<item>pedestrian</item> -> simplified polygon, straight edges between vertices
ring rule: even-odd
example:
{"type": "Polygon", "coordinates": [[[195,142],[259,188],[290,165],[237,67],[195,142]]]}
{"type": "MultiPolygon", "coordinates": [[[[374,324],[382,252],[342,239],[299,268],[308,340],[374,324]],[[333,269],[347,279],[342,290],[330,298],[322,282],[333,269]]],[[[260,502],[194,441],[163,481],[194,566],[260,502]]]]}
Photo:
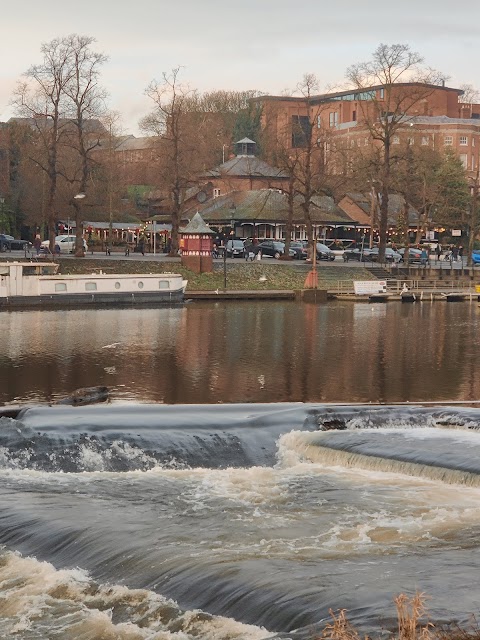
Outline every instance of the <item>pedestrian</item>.
{"type": "Polygon", "coordinates": [[[442,249],[440,244],[437,244],[436,249],[435,247],[435,252],[437,261],[439,261],[441,259],[442,249]]]}
{"type": "Polygon", "coordinates": [[[145,240],[144,236],[141,236],[139,239],[138,246],[138,250],[142,255],[143,257],[145,254],[145,240]]]}
{"type": "Polygon", "coordinates": [[[421,251],[420,260],[422,266],[426,266],[426,265],[428,261],[428,253],[426,249],[424,247],[421,251]]]}
{"type": "Polygon", "coordinates": [[[37,257],[39,255],[42,242],[39,234],[36,234],[35,238],[33,242],[33,245],[35,249],[37,257]]]}
{"type": "Polygon", "coordinates": [[[458,254],[460,258],[460,261],[464,261],[463,260],[464,249],[462,245],[460,245],[458,250],[458,254]]]}
{"type": "Polygon", "coordinates": [[[459,249],[457,246],[453,246],[452,251],[452,259],[453,261],[457,261],[459,254],[459,249]]]}

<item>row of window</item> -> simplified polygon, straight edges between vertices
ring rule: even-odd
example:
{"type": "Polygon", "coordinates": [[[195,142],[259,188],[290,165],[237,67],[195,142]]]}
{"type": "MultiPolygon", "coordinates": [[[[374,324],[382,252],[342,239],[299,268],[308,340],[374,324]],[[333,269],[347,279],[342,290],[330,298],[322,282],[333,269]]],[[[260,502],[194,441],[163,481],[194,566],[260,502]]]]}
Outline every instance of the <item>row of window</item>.
{"type": "MultiPolygon", "coordinates": [[[[453,136],[446,135],[443,142],[445,146],[452,146],[454,140],[453,136]]],[[[468,136],[459,136],[459,146],[468,146],[468,136]]],[[[426,146],[430,144],[430,136],[421,136],[421,145],[426,146]]],[[[400,136],[393,136],[392,141],[393,144],[400,144],[400,136]]],[[[416,138],[410,137],[407,140],[408,144],[414,144],[416,138]]],[[[475,147],[475,139],[473,136],[471,140],[471,145],[475,147]]]]}
{"type": "MultiPolygon", "coordinates": [[[[58,282],[60,283],[55,283],[55,292],[67,292],[67,283],[63,282],[58,282]]],[[[91,292],[92,291],[97,291],[97,282],[85,282],[85,291],[91,292]]],[[[170,285],[169,281],[165,280],[160,280],[158,284],[159,284],[159,289],[169,289],[170,285]]],[[[114,286],[117,290],[121,289],[121,282],[115,282],[114,286]]],[[[144,289],[144,283],[140,280],[137,285],[139,289],[144,289]]]]}

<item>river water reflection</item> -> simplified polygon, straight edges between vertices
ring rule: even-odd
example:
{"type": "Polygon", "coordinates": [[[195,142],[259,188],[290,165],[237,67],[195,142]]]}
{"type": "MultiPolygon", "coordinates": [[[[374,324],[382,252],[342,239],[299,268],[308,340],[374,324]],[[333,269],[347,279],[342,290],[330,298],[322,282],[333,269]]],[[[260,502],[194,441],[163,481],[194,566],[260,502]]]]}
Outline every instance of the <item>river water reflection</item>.
{"type": "Polygon", "coordinates": [[[368,304],[336,301],[322,306],[281,302],[190,303],[182,307],[159,309],[33,311],[2,314],[0,338],[0,401],[49,401],[81,386],[107,385],[116,399],[173,403],[262,402],[367,402],[473,400],[479,397],[475,369],[479,343],[480,310],[476,303],[368,304]]]}

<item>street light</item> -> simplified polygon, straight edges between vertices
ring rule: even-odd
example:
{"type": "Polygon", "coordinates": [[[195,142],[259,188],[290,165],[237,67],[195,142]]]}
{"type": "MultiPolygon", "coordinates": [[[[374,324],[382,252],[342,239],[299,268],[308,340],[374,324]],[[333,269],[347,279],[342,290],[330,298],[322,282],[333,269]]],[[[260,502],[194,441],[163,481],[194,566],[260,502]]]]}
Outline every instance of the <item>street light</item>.
{"type": "MultiPolygon", "coordinates": [[[[83,229],[81,234],[82,240],[81,244],[82,245],[78,246],[78,238],[77,233],[79,233],[77,227],[75,233],[76,238],[75,245],[75,253],[76,257],[84,257],[83,240],[83,229]]],[[[81,201],[86,197],[86,193],[80,192],[73,197],[74,200],[81,201]]],[[[79,226],[81,225],[80,216],[80,208],[78,205],[77,210],[77,215],[79,226]]]]}

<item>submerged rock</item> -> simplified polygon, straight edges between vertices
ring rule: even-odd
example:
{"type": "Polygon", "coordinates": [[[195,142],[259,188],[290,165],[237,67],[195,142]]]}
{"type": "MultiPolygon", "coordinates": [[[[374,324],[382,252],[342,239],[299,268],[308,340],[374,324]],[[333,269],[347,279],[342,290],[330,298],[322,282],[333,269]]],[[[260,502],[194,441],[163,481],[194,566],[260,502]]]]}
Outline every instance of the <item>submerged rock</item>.
{"type": "Polygon", "coordinates": [[[108,398],[108,388],[104,386],[94,386],[96,387],[82,388],[76,390],[66,397],[61,399],[54,403],[55,404],[78,406],[82,406],[106,401],[108,398]]]}

